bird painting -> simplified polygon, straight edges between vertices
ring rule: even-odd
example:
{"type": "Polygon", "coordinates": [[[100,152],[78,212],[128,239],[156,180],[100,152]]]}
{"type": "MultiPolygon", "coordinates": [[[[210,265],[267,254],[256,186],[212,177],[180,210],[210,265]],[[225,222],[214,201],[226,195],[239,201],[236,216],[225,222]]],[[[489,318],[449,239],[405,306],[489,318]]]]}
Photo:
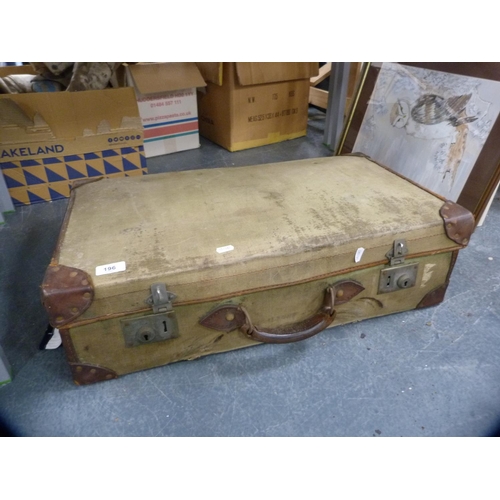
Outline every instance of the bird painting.
{"type": "MultiPolygon", "coordinates": [[[[424,68],[418,64],[388,63],[372,63],[374,70],[369,72],[375,81],[370,80],[360,96],[370,95],[366,101],[360,99],[356,105],[356,117],[363,115],[361,124],[356,127],[354,121],[349,125],[350,137],[357,131],[352,150],[361,152],[384,164],[405,177],[453,201],[457,201],[500,114],[500,81],[478,78],[463,71],[458,74],[447,70],[452,68],[443,63],[442,69],[428,69],[426,62],[424,68]]],[[[437,62],[432,68],[440,67],[437,62]]]]}
{"type": "Polygon", "coordinates": [[[449,175],[451,184],[453,183],[465,149],[468,128],[467,124],[476,121],[478,117],[467,114],[466,108],[473,94],[458,95],[446,98],[435,94],[428,93],[421,95],[411,106],[407,101],[400,99],[391,107],[390,120],[392,126],[399,129],[405,129],[408,134],[421,139],[448,139],[450,144],[445,167],[442,172],[443,180],[449,175]]]}
{"type": "Polygon", "coordinates": [[[470,116],[466,116],[466,107],[471,98],[472,94],[463,95],[446,98],[433,94],[424,94],[410,107],[409,103],[404,100],[399,100],[394,105],[391,112],[391,124],[397,128],[402,128],[406,126],[411,119],[420,124],[427,125],[436,125],[442,123],[447,123],[455,127],[475,121],[478,117],[470,116]]]}

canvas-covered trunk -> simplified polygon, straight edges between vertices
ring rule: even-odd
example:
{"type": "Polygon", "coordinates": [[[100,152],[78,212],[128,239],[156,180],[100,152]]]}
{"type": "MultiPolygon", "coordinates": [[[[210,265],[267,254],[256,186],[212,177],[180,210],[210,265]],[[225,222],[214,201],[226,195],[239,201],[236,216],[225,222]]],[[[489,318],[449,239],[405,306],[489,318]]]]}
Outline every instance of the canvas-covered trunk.
{"type": "Polygon", "coordinates": [[[43,300],[53,326],[60,329],[75,381],[80,384],[113,378],[117,376],[170,363],[266,342],[280,343],[304,340],[332,326],[440,303],[443,298],[459,248],[466,246],[475,225],[470,212],[425,190],[363,156],[351,155],[242,167],[182,171],[109,181],[103,179],[74,188],[57,247],[42,286],[43,300]]]}

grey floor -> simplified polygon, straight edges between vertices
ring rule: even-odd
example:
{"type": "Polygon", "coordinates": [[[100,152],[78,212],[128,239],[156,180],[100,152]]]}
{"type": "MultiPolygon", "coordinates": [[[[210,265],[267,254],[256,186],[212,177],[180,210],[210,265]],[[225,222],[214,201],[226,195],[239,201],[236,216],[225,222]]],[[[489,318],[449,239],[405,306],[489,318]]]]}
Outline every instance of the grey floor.
{"type": "MultiPolygon", "coordinates": [[[[90,386],[77,387],[73,383],[62,348],[50,351],[37,350],[48,319],[39,301],[39,287],[53,250],[67,203],[63,201],[20,208],[6,217],[6,223],[0,230],[0,342],[13,368],[14,381],[0,388],[0,417],[6,434],[18,436],[448,436],[497,436],[500,412],[500,199],[496,198],[483,226],[477,229],[468,248],[459,255],[445,301],[436,307],[389,316],[328,330],[304,342],[285,345],[264,345],[161,367],[90,386]]],[[[200,149],[148,160],[150,173],[188,169],[246,165],[331,155],[322,142],[325,115],[311,108],[308,135],[304,138],[232,154],[203,139],[200,149]]]]}

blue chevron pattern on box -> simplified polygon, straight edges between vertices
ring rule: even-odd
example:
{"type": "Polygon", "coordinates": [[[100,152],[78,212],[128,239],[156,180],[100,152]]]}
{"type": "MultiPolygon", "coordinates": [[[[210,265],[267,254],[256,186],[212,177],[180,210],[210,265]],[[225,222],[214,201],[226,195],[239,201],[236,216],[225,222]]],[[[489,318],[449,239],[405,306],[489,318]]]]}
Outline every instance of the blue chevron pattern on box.
{"type": "Polygon", "coordinates": [[[119,156],[120,154],[120,152],[116,150],[103,150],[102,153],[103,158],[115,156],[119,156]]]}
{"type": "Polygon", "coordinates": [[[86,166],[87,168],[87,173],[88,177],[96,177],[103,176],[103,174],[99,171],[87,164],[86,166]]]}
{"type": "Polygon", "coordinates": [[[51,200],[53,201],[66,198],[66,196],[49,187],[50,188],[48,188],[51,200]]]}
{"type": "Polygon", "coordinates": [[[21,167],[38,166],[41,164],[41,163],[35,160],[22,160],[20,161],[21,167]]]}
{"type": "Polygon", "coordinates": [[[28,185],[40,184],[44,184],[46,182],[42,179],[41,179],[33,174],[26,170],[24,170],[24,174],[28,185]]]}
{"type": "Polygon", "coordinates": [[[64,177],[50,169],[46,167],[45,170],[49,183],[52,182],[57,182],[66,180],[68,179],[64,177]]]}
{"type": "Polygon", "coordinates": [[[100,177],[124,177],[147,174],[147,165],[143,145],[136,147],[125,147],[81,154],[51,157],[38,160],[23,160],[4,162],[0,163],[1,168],[14,205],[19,206],[63,199],[69,197],[72,180],[100,177]]]}
{"type": "Polygon", "coordinates": [[[52,158],[44,158],[43,160],[43,164],[45,165],[62,163],[62,161],[60,158],[54,157],[50,157],[52,158]]]}
{"type": "Polygon", "coordinates": [[[40,197],[28,190],[27,192],[31,203],[33,204],[43,202],[47,201],[45,199],[40,197]]]}
{"type": "Polygon", "coordinates": [[[102,157],[97,154],[93,152],[89,153],[85,153],[84,155],[84,159],[86,160],[99,159],[102,157]]]}
{"type": "Polygon", "coordinates": [[[68,176],[69,179],[78,179],[85,178],[86,176],[77,170],[76,170],[72,167],[68,165],[66,165],[68,176]]]}

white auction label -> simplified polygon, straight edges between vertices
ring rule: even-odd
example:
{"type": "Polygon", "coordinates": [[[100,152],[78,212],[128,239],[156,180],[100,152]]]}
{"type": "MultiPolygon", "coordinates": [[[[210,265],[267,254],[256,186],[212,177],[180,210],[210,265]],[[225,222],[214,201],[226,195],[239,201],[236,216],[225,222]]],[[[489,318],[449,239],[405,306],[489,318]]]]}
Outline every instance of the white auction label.
{"type": "Polygon", "coordinates": [[[233,245],[228,245],[226,246],[217,248],[216,251],[218,253],[223,253],[235,250],[233,245]]]}
{"type": "Polygon", "coordinates": [[[125,271],[126,269],[126,265],[125,261],[121,261],[121,262],[112,263],[104,265],[98,266],[96,267],[95,274],[97,276],[125,271]]]}
{"type": "Polygon", "coordinates": [[[358,248],[355,255],[355,259],[354,259],[356,263],[360,262],[360,261],[365,250],[363,247],[359,247],[361,248],[358,248]]]}

